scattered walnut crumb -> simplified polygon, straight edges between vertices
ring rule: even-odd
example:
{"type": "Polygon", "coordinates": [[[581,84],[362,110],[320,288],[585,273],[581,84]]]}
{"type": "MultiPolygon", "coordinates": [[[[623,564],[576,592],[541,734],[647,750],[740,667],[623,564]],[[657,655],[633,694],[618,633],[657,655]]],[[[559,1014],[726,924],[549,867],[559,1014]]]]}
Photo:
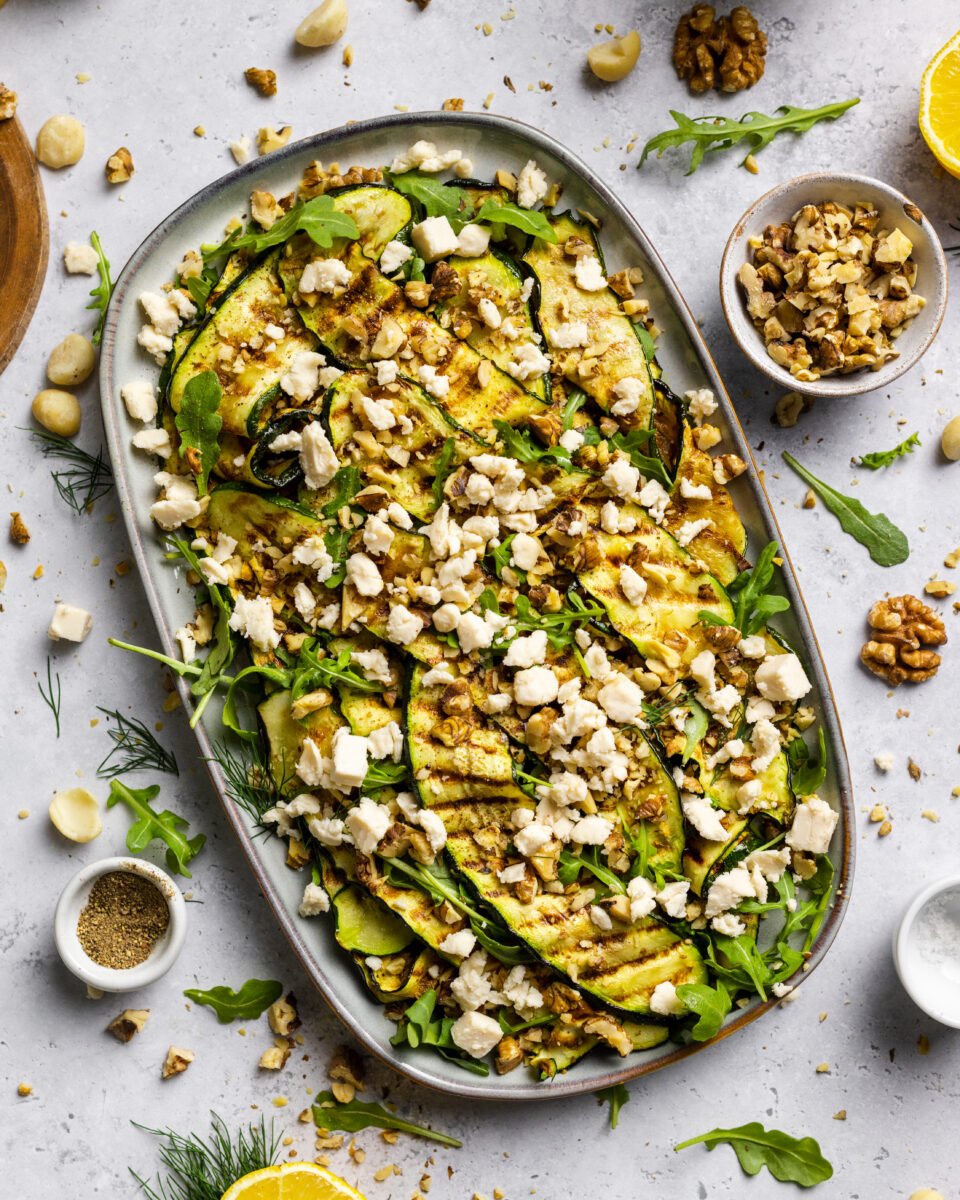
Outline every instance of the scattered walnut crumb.
{"type": "Polygon", "coordinates": [[[933,823],[939,823],[940,819],[939,815],[935,810],[929,809],[925,809],[921,811],[921,817],[933,823]]]}
{"type": "Polygon", "coordinates": [[[44,575],[44,568],[43,564],[38,564],[33,573],[33,579],[37,580],[41,579],[44,575]]]}
{"type": "Polygon", "coordinates": [[[483,106],[484,110],[489,110],[492,105],[494,98],[494,92],[488,93],[483,102],[483,106]]]}
{"type": "Polygon", "coordinates": [[[910,718],[911,712],[909,709],[899,708],[896,711],[896,718],[899,719],[910,718]]]}
{"type": "Polygon", "coordinates": [[[786,393],[777,400],[775,407],[772,422],[783,428],[791,428],[795,427],[802,413],[813,407],[814,397],[806,397],[795,391],[786,393]]]}
{"type": "Polygon", "coordinates": [[[826,1021],[828,1017],[828,1014],[825,1010],[819,1013],[818,1019],[821,1024],[826,1021]]]}
{"type": "Polygon", "coordinates": [[[956,591],[957,584],[936,578],[933,578],[924,585],[924,592],[933,597],[939,599],[943,599],[951,595],[956,591]]]}
{"type": "Polygon", "coordinates": [[[161,1073],[164,1080],[183,1073],[195,1059],[195,1053],[191,1050],[170,1045],[163,1063],[161,1073]]]}
{"type": "Polygon", "coordinates": [[[279,1071],[286,1065],[291,1053],[291,1044],[289,1040],[283,1037],[279,1037],[274,1040],[274,1045],[265,1050],[260,1057],[258,1065],[261,1069],[279,1071]]]}
{"type": "Polygon", "coordinates": [[[297,1012],[295,995],[290,991],[287,996],[276,1001],[269,1007],[267,1012],[269,1028],[277,1035],[287,1037],[300,1026],[301,1022],[297,1012]]]}
{"type": "Polygon", "coordinates": [[[887,837],[892,831],[893,825],[889,820],[885,820],[880,826],[878,830],[878,837],[887,837]]]}
{"type": "Polygon", "coordinates": [[[356,1051],[346,1045],[336,1047],[327,1069],[328,1076],[332,1081],[346,1084],[358,1091],[364,1090],[363,1066],[362,1061],[356,1051]]]}
{"type": "Polygon", "coordinates": [[[460,97],[452,97],[444,100],[442,104],[442,111],[448,111],[459,112],[464,110],[464,99],[460,97]]]}
{"type": "Polygon", "coordinates": [[[2,83],[0,83],[0,121],[4,121],[12,119],[16,115],[17,102],[18,98],[17,93],[10,89],[2,83]]]}
{"type": "Polygon", "coordinates": [[[836,1112],[833,1116],[833,1119],[839,1121],[845,1121],[847,1118],[847,1110],[841,1109],[836,1112]]]}
{"type": "Polygon", "coordinates": [[[277,93],[277,75],[272,69],[251,67],[245,70],[244,77],[247,83],[262,97],[271,97],[277,93]]]}
{"type": "Polygon", "coordinates": [[[419,1188],[424,1194],[429,1193],[432,1183],[432,1176],[427,1173],[423,1173],[419,1181],[419,1188]]]}
{"type": "Polygon", "coordinates": [[[135,170],[132,156],[128,148],[121,146],[108,159],[105,165],[105,175],[108,183],[115,185],[125,183],[131,179],[135,170]]]}
{"type": "Polygon", "coordinates": [[[344,1143],[344,1136],[340,1133],[332,1134],[328,1132],[316,1138],[316,1145],[318,1149],[331,1150],[337,1150],[341,1149],[344,1143]]]}
{"type": "Polygon", "coordinates": [[[821,1062],[816,1066],[815,1070],[817,1074],[825,1074],[830,1073],[831,1068],[829,1062],[821,1062]]]}
{"type": "Polygon", "coordinates": [[[919,781],[922,777],[922,770],[912,757],[908,758],[907,767],[908,773],[913,781],[919,781]]]}
{"type": "Polygon", "coordinates": [[[17,1094],[21,1097],[26,1097],[32,1094],[33,1090],[32,1085],[26,1082],[20,1082],[17,1087],[17,1094]]]}
{"type": "Polygon", "coordinates": [[[380,1134],[382,1140],[388,1144],[396,1144],[399,1139],[399,1133],[394,1130],[382,1130],[380,1134]]]}
{"type": "Polygon", "coordinates": [[[276,1108],[284,1108],[290,1103],[287,1097],[281,1095],[273,1098],[272,1104],[276,1108]]]}
{"type": "Polygon", "coordinates": [[[11,512],[9,530],[10,538],[15,544],[24,545],[29,542],[31,536],[28,528],[19,512],[11,512]]]}
{"type": "Polygon", "coordinates": [[[282,126],[279,130],[269,126],[260,128],[257,135],[257,143],[258,153],[262,156],[283,148],[288,142],[292,134],[292,126],[282,126]]]}
{"type": "Polygon", "coordinates": [[[887,811],[884,805],[880,804],[876,804],[871,809],[869,813],[869,819],[871,823],[879,823],[885,820],[887,816],[887,811]]]}
{"type": "Polygon", "coordinates": [[[193,130],[194,135],[201,138],[206,136],[206,128],[202,125],[196,125],[193,130]]]}
{"type": "Polygon", "coordinates": [[[352,1160],[358,1165],[362,1164],[366,1156],[366,1152],[362,1148],[358,1146],[354,1139],[348,1148],[348,1153],[352,1160]]]}
{"type": "Polygon", "coordinates": [[[141,1032],[150,1016],[150,1010],[142,1010],[126,1009],[113,1019],[105,1030],[122,1043],[129,1043],[136,1034],[141,1032]]]}
{"type": "Polygon", "coordinates": [[[342,52],[342,64],[345,68],[349,68],[353,65],[355,57],[354,47],[350,44],[346,44],[342,52]]]}
{"type": "Polygon", "coordinates": [[[816,506],[816,496],[812,489],[808,488],[806,492],[802,503],[802,507],[807,510],[812,509],[816,506]]]}
{"type": "Polygon", "coordinates": [[[947,553],[944,559],[944,566],[951,569],[956,568],[960,562],[960,547],[947,553]]]}
{"type": "Polygon", "coordinates": [[[383,1182],[392,1176],[401,1174],[400,1170],[395,1164],[389,1163],[377,1170],[374,1174],[374,1180],[377,1182],[383,1182]]]}

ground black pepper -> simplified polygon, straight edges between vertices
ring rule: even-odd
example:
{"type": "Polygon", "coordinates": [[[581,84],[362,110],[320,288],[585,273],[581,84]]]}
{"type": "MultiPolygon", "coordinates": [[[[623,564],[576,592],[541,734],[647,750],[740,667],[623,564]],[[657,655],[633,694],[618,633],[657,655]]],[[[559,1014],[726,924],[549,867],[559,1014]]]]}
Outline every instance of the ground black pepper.
{"type": "Polygon", "coordinates": [[[129,969],[146,960],[157,941],[166,932],[169,922],[169,909],[161,892],[150,880],[128,871],[114,871],[101,876],[93,885],[87,902],[78,919],[77,934],[84,951],[97,964],[108,968],[129,969]]]}

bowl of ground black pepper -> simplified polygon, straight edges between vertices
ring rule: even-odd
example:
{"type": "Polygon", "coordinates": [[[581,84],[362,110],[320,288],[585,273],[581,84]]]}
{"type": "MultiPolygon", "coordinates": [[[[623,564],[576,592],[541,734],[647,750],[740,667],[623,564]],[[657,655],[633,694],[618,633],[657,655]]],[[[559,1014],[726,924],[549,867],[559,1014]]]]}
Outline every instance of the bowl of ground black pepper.
{"type": "Polygon", "coordinates": [[[125,857],[113,857],[91,864],[76,874],[62,891],[55,914],[55,941],[61,958],[67,968],[84,983],[108,992],[124,992],[139,989],[161,977],[173,964],[182,948],[185,932],[185,901],[178,887],[163,870],[146,861],[125,857]]]}

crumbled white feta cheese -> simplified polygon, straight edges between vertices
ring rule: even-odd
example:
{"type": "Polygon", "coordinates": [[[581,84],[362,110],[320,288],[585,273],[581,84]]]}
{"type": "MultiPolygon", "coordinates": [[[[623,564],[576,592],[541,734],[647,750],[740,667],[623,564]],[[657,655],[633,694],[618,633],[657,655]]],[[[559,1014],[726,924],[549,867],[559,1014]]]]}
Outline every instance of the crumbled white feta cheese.
{"type": "Polygon", "coordinates": [[[373,731],[367,736],[369,756],[376,760],[391,759],[395,762],[399,762],[403,749],[403,734],[396,721],[390,721],[373,731]]]}
{"type": "Polygon", "coordinates": [[[741,639],[737,647],[740,654],[744,657],[752,659],[763,658],[766,653],[766,640],[763,635],[753,635],[741,639]]]}
{"type": "Polygon", "coordinates": [[[714,808],[706,797],[688,793],[681,793],[681,803],[684,816],[702,838],[708,841],[727,841],[728,835],[722,823],[722,812],[714,808]]]}
{"type": "Polygon", "coordinates": [[[419,140],[401,154],[394,157],[390,168],[392,173],[401,173],[414,169],[418,169],[426,173],[437,173],[456,166],[462,159],[461,149],[454,149],[440,152],[434,143],[426,140],[419,140]]]}
{"type": "Polygon", "coordinates": [[[558,325],[553,331],[548,333],[548,339],[551,345],[560,349],[564,349],[587,346],[589,339],[589,330],[586,321],[566,321],[558,325]]]}
{"type": "Polygon", "coordinates": [[[840,815],[818,796],[807,797],[797,808],[792,827],[787,833],[785,840],[786,844],[796,851],[818,854],[826,854],[840,815]]]}
{"type": "Polygon", "coordinates": [[[517,203],[523,208],[532,208],[541,200],[545,198],[549,190],[549,186],[545,172],[539,167],[535,160],[530,159],[522,168],[517,178],[517,203]]]}
{"type": "Polygon", "coordinates": [[[302,433],[299,459],[306,487],[312,490],[316,490],[326,486],[333,478],[340,466],[339,461],[325,431],[318,421],[313,421],[305,427],[302,433]]]}
{"type": "Polygon", "coordinates": [[[395,382],[399,373],[398,364],[392,359],[385,359],[370,364],[376,369],[376,379],[378,386],[385,387],[395,382]]]}
{"type": "Polygon", "coordinates": [[[602,846],[610,836],[613,831],[613,823],[598,815],[589,815],[581,818],[574,823],[570,833],[570,841],[582,845],[593,845],[602,846]]]}
{"type": "Polygon", "coordinates": [[[228,148],[236,163],[241,166],[248,162],[251,156],[252,145],[249,137],[243,134],[240,138],[232,140],[228,142],[228,148]]]}
{"type": "Polygon", "coordinates": [[[474,473],[468,477],[464,494],[470,504],[481,506],[488,504],[493,499],[495,490],[493,482],[484,476],[474,473]]]}
{"type": "Polygon", "coordinates": [[[352,273],[339,258],[327,258],[309,262],[302,272],[298,285],[298,290],[302,295],[323,294],[333,294],[337,288],[346,286],[352,280],[352,273]]]}
{"type": "Polygon", "coordinates": [[[330,900],[327,892],[321,885],[311,882],[305,887],[298,911],[301,917],[307,918],[328,912],[330,907],[330,900]]]}
{"type": "Polygon", "coordinates": [[[377,846],[393,822],[389,809],[385,806],[378,804],[368,797],[361,797],[357,805],[348,812],[345,823],[359,853],[369,857],[373,854],[377,846]]]}
{"type": "Polygon", "coordinates": [[[461,612],[455,603],[444,603],[432,615],[433,626],[441,633],[447,633],[457,629],[461,618],[461,612]]]}
{"type": "Polygon", "coordinates": [[[383,591],[384,583],[377,565],[365,553],[353,553],[346,561],[346,579],[357,591],[360,595],[370,597],[377,596],[383,591]]]}
{"type": "Polygon", "coordinates": [[[423,621],[418,615],[412,612],[404,605],[395,605],[390,611],[386,629],[387,638],[394,643],[406,646],[411,644],[423,630],[423,621]]]}
{"type": "Polygon", "coordinates": [[[373,555],[382,555],[388,552],[394,539],[394,533],[388,523],[374,513],[367,520],[364,526],[362,535],[365,548],[373,555]]]}
{"type": "Polygon", "coordinates": [[[144,325],[137,336],[137,342],[154,360],[159,366],[163,366],[168,354],[172,349],[172,338],[161,333],[150,325],[144,325]]]}
{"type": "Polygon", "coordinates": [[[717,410],[717,403],[713,392],[705,387],[685,392],[683,398],[688,407],[688,414],[699,425],[717,410]]]}
{"type": "Polygon", "coordinates": [[[633,376],[623,378],[614,384],[612,391],[615,401],[610,410],[613,416],[625,416],[636,412],[647,391],[642,380],[633,376]]]}
{"type": "Polygon", "coordinates": [[[874,758],[874,763],[877,769],[885,773],[890,771],[894,765],[894,757],[892,753],[886,752],[878,753],[874,758]]]}
{"type": "Polygon", "coordinates": [[[469,928],[466,928],[449,934],[439,943],[438,950],[451,956],[464,958],[471,954],[477,943],[477,939],[469,928]]]}
{"type": "Polygon", "coordinates": [[[576,429],[569,429],[562,433],[558,444],[564,449],[568,451],[571,455],[575,453],[583,446],[585,439],[584,435],[576,429]]]}
{"type": "Polygon", "coordinates": [[[574,281],[580,289],[591,292],[601,291],[607,287],[607,281],[599,260],[595,255],[587,254],[577,257],[574,269],[574,281]]]}
{"type": "Polygon", "coordinates": [[[301,581],[294,586],[293,597],[295,606],[298,613],[306,623],[310,623],[315,615],[316,607],[316,600],[307,584],[301,581]]]}
{"type": "Polygon", "coordinates": [[[514,348],[512,361],[507,364],[506,369],[511,376],[521,382],[540,377],[550,369],[551,361],[533,342],[526,342],[514,348]]]}
{"type": "Polygon", "coordinates": [[[294,355],[286,372],[280,378],[280,388],[299,403],[304,403],[313,397],[319,386],[319,369],[326,365],[326,359],[322,354],[311,351],[300,351],[294,355]]]}
{"type": "Polygon", "coordinates": [[[707,528],[712,525],[712,521],[708,518],[702,518],[694,521],[684,522],[679,529],[675,531],[674,535],[678,543],[685,547],[689,545],[692,540],[707,528]]]}
{"type": "Polygon", "coordinates": [[[556,675],[550,668],[543,666],[535,666],[518,671],[514,679],[514,694],[517,704],[527,707],[539,706],[552,703],[556,699],[559,685],[556,675]]]}
{"type": "Polygon", "coordinates": [[[539,541],[535,538],[525,533],[517,533],[511,545],[511,554],[515,566],[524,571],[531,571],[537,564],[540,558],[541,548],[539,541]]]}
{"type": "Polygon", "coordinates": [[[746,929],[744,922],[733,913],[724,913],[713,918],[710,925],[716,932],[729,937],[737,937],[744,933],[746,929]]]}
{"type": "Polygon", "coordinates": [[[671,982],[665,979],[654,988],[650,998],[650,1009],[653,1013],[664,1016],[679,1016],[687,1012],[687,1006],[677,997],[676,986],[671,982]]]}
{"type": "Polygon", "coordinates": [[[229,622],[229,627],[248,639],[259,649],[263,651],[273,650],[280,644],[280,634],[274,627],[274,614],[270,599],[264,596],[249,598],[238,594],[229,622]]]}
{"type": "Polygon", "coordinates": [[[745,718],[748,724],[753,724],[762,719],[772,719],[775,715],[775,708],[771,702],[756,696],[750,696],[747,700],[745,718]]]}
{"type": "Polygon", "coordinates": [[[712,492],[708,484],[693,484],[688,478],[683,477],[680,482],[680,492],[681,498],[689,500],[710,500],[712,497],[712,492]]]}
{"type": "Polygon", "coordinates": [[[756,899],[756,886],[751,872],[741,865],[716,877],[709,889],[705,911],[705,915],[710,918],[739,905],[743,899],[756,899]]]}
{"type": "Polygon", "coordinates": [[[491,329],[496,329],[500,328],[502,321],[502,316],[495,302],[491,298],[483,297],[477,302],[478,313],[485,326],[491,329]]]}
{"type": "Polygon", "coordinates": [[[510,865],[498,871],[497,874],[498,878],[501,882],[509,885],[522,882],[526,874],[526,864],[521,862],[510,865]]]}
{"type": "Polygon", "coordinates": [[[183,626],[176,630],[175,637],[179,647],[182,660],[186,663],[192,663],[197,654],[197,643],[194,635],[194,631],[188,626],[183,626]]]}
{"type": "Polygon", "coordinates": [[[550,827],[538,821],[532,821],[514,834],[513,840],[518,852],[525,857],[529,857],[537,853],[553,836],[550,827]]]}
{"type": "Polygon", "coordinates": [[[139,431],[132,437],[132,445],[136,448],[163,458],[168,458],[173,452],[169,432],[164,428],[148,428],[139,431]]]}
{"type": "Polygon", "coordinates": [[[121,398],[131,419],[144,422],[153,421],[156,416],[158,407],[156,389],[152,382],[137,380],[124,385],[121,389],[121,398]]]}
{"type": "Polygon", "coordinates": [[[715,669],[716,663],[716,658],[713,652],[709,650],[703,650],[690,662],[689,673],[701,690],[708,693],[714,691],[716,687],[715,669]]]}
{"type": "Polygon", "coordinates": [[[503,662],[505,666],[511,667],[528,668],[544,663],[547,651],[547,636],[545,631],[537,630],[525,636],[518,637],[511,642],[503,662]]]}
{"type": "MultiPolygon", "coordinates": [[[[459,619],[456,630],[460,646],[464,653],[469,654],[474,650],[489,647],[492,643],[494,631],[480,616],[468,612],[462,614],[459,619]]],[[[436,613],[433,621],[436,623],[436,613]]]]}
{"type": "Polygon", "coordinates": [[[619,569],[619,582],[621,590],[629,603],[634,606],[639,606],[645,598],[647,591],[647,584],[645,579],[625,562],[619,569]]]}
{"type": "Polygon", "coordinates": [[[629,881],[626,889],[630,904],[630,915],[631,921],[635,922],[652,913],[656,906],[656,890],[653,884],[647,879],[641,876],[636,876],[629,881]]]}
{"type": "Polygon", "coordinates": [[[657,893],[656,898],[658,903],[667,915],[682,920],[686,914],[687,895],[689,890],[689,883],[685,881],[677,881],[665,884],[657,893]]]}
{"type": "Polygon", "coordinates": [[[478,257],[487,253],[491,236],[489,228],[473,223],[467,223],[461,230],[458,236],[456,251],[458,255],[465,257],[478,257]]]}
{"type": "Polygon", "coordinates": [[[640,473],[626,458],[616,458],[607,468],[602,477],[601,481],[604,487],[613,494],[624,500],[630,500],[635,497],[640,479],[640,473]]]}
{"type": "Polygon", "coordinates": [[[160,293],[142,292],[138,298],[140,304],[156,332],[170,339],[179,329],[182,322],[180,312],[177,306],[173,301],[171,293],[160,293]]]}
{"type": "Polygon", "coordinates": [[[431,263],[458,250],[458,237],[446,216],[428,217],[413,226],[411,237],[415,246],[426,263],[431,263]]]}
{"type": "Polygon", "coordinates": [[[766,719],[760,719],[755,724],[750,739],[753,752],[752,770],[758,775],[763,773],[770,766],[780,749],[781,741],[779,732],[772,722],[766,719]]]}
{"type": "Polygon", "coordinates": [[[74,605],[58,602],[55,607],[48,629],[48,637],[53,641],[65,640],[77,643],[83,642],[92,628],[93,618],[91,613],[74,605]]]}
{"type": "Polygon", "coordinates": [[[325,582],[333,573],[335,563],[326,548],[323,537],[319,535],[310,535],[302,542],[293,548],[291,557],[295,563],[314,569],[318,582],[325,582]]]}
{"type": "Polygon", "coordinates": [[[589,909],[589,915],[592,923],[601,931],[606,932],[612,930],[612,920],[607,911],[598,905],[591,905],[589,909]]]}
{"type": "Polygon", "coordinates": [[[97,272],[99,260],[97,252],[92,245],[70,241],[65,247],[63,253],[63,260],[66,271],[71,274],[78,274],[93,275],[97,272]]]}
{"type": "Polygon", "coordinates": [[[409,246],[396,240],[390,240],[382,251],[379,263],[380,268],[386,275],[391,276],[411,258],[413,252],[409,246]]]}
{"type": "Polygon", "coordinates": [[[450,382],[447,376],[438,373],[436,367],[424,362],[418,369],[418,379],[428,394],[437,399],[443,399],[449,392],[450,382]]]}
{"type": "Polygon", "coordinates": [[[763,697],[773,702],[794,701],[803,698],[811,689],[812,685],[806,675],[798,657],[793,653],[769,655],[757,669],[755,677],[756,686],[763,697]]]}
{"type": "Polygon", "coordinates": [[[451,1038],[458,1047],[473,1058],[482,1058],[493,1050],[503,1038],[503,1031],[496,1020],[481,1013],[471,1011],[464,1014],[455,1021],[451,1027],[451,1038]]]}
{"type": "Polygon", "coordinates": [[[618,673],[600,689],[597,699],[610,720],[620,724],[633,724],[641,718],[644,694],[641,688],[624,674],[618,673]]]}
{"type": "Polygon", "coordinates": [[[651,479],[646,482],[640,492],[638,497],[640,504],[646,508],[651,518],[658,524],[662,522],[666,509],[670,503],[670,496],[657,479],[651,479]]]}
{"type": "Polygon", "coordinates": [[[458,976],[451,984],[451,991],[458,1004],[466,1011],[477,1010],[490,1001],[499,999],[485,973],[487,962],[487,956],[484,950],[478,948],[460,964],[458,976]]]}
{"type": "Polygon", "coordinates": [[[445,846],[447,838],[446,828],[439,814],[428,809],[423,809],[419,811],[418,822],[426,835],[429,844],[434,853],[438,853],[445,846]]]}
{"type": "Polygon", "coordinates": [[[393,681],[387,656],[384,651],[378,648],[367,650],[354,650],[351,655],[350,664],[358,666],[366,679],[376,682],[380,682],[389,685],[393,681]]]}

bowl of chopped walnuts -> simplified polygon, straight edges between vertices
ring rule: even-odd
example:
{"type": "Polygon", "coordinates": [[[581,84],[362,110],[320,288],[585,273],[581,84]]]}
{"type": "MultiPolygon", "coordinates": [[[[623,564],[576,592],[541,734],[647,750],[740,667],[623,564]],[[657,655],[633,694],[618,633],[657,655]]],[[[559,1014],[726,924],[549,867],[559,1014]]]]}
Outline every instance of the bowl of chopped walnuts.
{"type": "Polygon", "coordinates": [[[731,334],[754,365],[781,386],[808,395],[825,397],[858,394],[885,386],[913,366],[932,343],[942,323],[947,298],[947,271],[943,248],[928,219],[906,196],[887,184],[867,176],[814,173],[781,184],[758,199],[737,222],[724,250],[720,276],[721,301],[731,334]]]}

